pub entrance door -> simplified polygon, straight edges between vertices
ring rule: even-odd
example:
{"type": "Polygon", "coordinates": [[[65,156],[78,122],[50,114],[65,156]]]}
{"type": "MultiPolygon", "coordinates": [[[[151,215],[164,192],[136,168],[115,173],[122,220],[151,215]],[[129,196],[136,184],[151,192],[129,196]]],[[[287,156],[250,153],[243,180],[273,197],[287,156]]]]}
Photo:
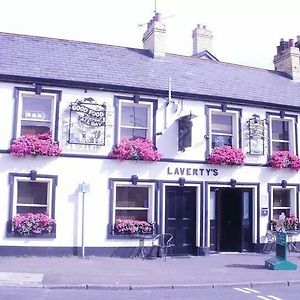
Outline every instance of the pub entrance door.
{"type": "Polygon", "coordinates": [[[167,186],[165,192],[166,197],[165,206],[165,233],[171,233],[174,237],[174,241],[175,247],[173,247],[173,255],[196,255],[196,187],[189,187],[167,186]]]}
{"type": "Polygon", "coordinates": [[[253,214],[252,203],[252,189],[246,188],[225,188],[212,188],[211,191],[210,207],[211,211],[210,218],[210,250],[220,252],[239,252],[252,251],[252,230],[253,225],[252,220],[253,214]]]}

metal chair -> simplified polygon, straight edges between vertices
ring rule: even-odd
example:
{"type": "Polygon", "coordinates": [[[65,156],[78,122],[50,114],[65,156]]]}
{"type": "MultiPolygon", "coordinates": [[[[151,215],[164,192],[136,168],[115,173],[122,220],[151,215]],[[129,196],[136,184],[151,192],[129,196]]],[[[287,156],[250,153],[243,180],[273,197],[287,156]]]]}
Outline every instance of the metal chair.
{"type": "Polygon", "coordinates": [[[263,252],[266,253],[272,252],[273,249],[275,245],[276,239],[275,235],[272,232],[268,231],[267,230],[266,236],[267,242],[264,246],[263,248],[263,252]]]}
{"type": "Polygon", "coordinates": [[[152,241],[152,248],[157,247],[158,247],[159,255],[160,256],[164,256],[166,262],[166,258],[168,254],[168,251],[170,251],[171,258],[173,258],[173,254],[172,249],[175,245],[176,244],[171,243],[173,239],[173,235],[169,233],[163,233],[165,234],[160,234],[155,237],[152,241]]]}

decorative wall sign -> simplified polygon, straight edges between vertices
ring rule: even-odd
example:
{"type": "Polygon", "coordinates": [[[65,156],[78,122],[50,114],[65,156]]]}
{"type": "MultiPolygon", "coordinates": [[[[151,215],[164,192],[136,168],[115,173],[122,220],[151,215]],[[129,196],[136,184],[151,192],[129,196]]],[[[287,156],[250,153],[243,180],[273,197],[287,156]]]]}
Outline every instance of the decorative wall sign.
{"type": "Polygon", "coordinates": [[[78,100],[70,103],[69,135],[69,139],[68,142],[73,144],[96,145],[100,146],[105,145],[106,118],[106,104],[97,104],[93,98],[89,97],[82,100],[78,100]]]}
{"type": "Polygon", "coordinates": [[[259,116],[255,114],[254,113],[253,118],[251,118],[247,121],[247,125],[249,132],[248,131],[249,137],[249,152],[247,153],[254,155],[264,155],[265,141],[265,125],[266,121],[265,120],[261,120],[259,116]]]}

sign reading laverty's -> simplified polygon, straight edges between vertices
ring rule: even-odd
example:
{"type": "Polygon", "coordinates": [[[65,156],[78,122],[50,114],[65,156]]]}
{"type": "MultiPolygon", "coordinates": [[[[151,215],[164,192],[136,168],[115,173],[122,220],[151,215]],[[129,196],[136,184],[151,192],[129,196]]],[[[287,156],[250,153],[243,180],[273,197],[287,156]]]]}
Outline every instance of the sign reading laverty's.
{"type": "Polygon", "coordinates": [[[93,98],[85,98],[82,100],[78,100],[70,103],[70,114],[69,137],[68,143],[81,144],[100,145],[105,145],[106,114],[106,107],[105,103],[101,104],[97,104],[93,98]]]}

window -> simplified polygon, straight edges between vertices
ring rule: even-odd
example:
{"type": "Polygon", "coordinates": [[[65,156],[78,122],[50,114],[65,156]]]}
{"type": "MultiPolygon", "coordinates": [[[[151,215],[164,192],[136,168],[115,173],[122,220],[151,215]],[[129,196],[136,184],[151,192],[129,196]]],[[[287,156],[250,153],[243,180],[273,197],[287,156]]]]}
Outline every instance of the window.
{"type": "Polygon", "coordinates": [[[39,213],[43,213],[48,215],[54,219],[54,204],[55,192],[57,177],[48,175],[37,175],[36,178],[32,177],[31,173],[27,174],[23,174],[11,173],[10,176],[10,183],[13,187],[12,189],[10,211],[10,218],[12,219],[16,214],[39,213]]]}
{"type": "Polygon", "coordinates": [[[155,126],[155,115],[157,104],[156,100],[142,100],[135,102],[129,98],[123,99],[116,98],[115,103],[117,109],[116,112],[117,129],[116,136],[116,144],[118,144],[122,138],[134,139],[139,138],[146,138],[154,141],[155,126]]]}
{"type": "Polygon", "coordinates": [[[51,91],[46,90],[40,94],[35,94],[34,89],[28,89],[16,88],[17,92],[16,95],[17,95],[16,99],[18,103],[16,115],[15,138],[25,134],[39,134],[51,131],[55,139],[57,134],[56,130],[57,124],[55,124],[56,116],[58,113],[58,102],[60,93],[56,91],[51,91]]]}
{"type": "Polygon", "coordinates": [[[112,214],[111,219],[112,225],[118,219],[126,220],[125,219],[153,222],[155,219],[154,213],[155,199],[155,183],[137,183],[137,185],[134,185],[129,182],[114,182],[113,187],[113,193],[112,214]]]}
{"type": "Polygon", "coordinates": [[[296,204],[296,200],[295,189],[283,188],[275,188],[274,187],[273,192],[272,214],[273,219],[278,219],[281,213],[284,213],[286,217],[287,216],[297,216],[296,204]]]}
{"type": "Polygon", "coordinates": [[[216,106],[206,106],[206,112],[208,119],[207,135],[206,135],[208,142],[208,149],[211,154],[212,149],[216,147],[229,146],[237,148],[241,147],[240,146],[240,131],[239,129],[240,125],[239,118],[241,114],[241,110],[233,108],[229,109],[229,108],[224,111],[220,108],[216,106]]]}
{"type": "Polygon", "coordinates": [[[293,132],[293,128],[292,119],[288,120],[277,118],[272,118],[271,125],[271,143],[272,151],[290,151],[294,152],[294,147],[292,142],[293,132]]]}

